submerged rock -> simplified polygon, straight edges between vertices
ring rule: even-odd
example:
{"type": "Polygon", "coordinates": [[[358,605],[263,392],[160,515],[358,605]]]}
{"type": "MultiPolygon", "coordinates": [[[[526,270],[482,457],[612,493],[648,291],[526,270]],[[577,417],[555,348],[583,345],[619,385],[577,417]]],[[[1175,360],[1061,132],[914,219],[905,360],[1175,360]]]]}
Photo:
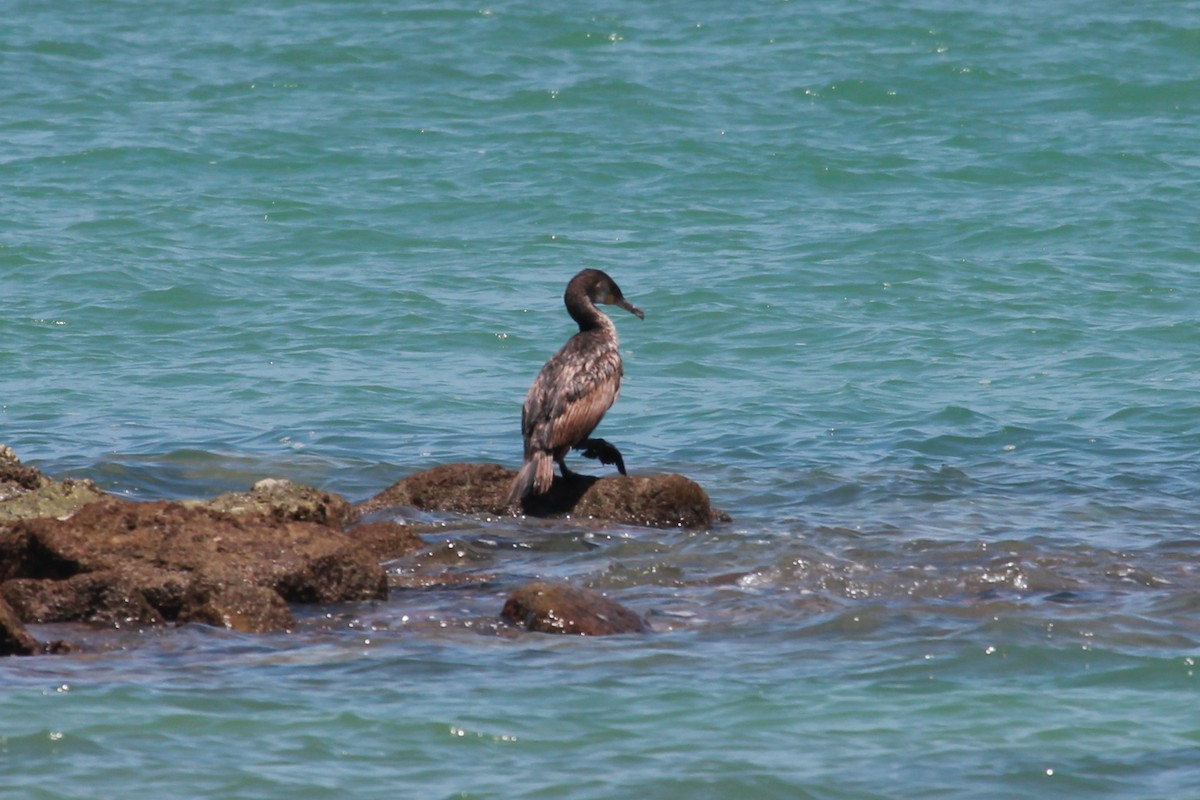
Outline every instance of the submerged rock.
{"type": "MultiPolygon", "coordinates": [[[[656,476],[620,476],[599,478],[577,475],[569,479],[556,475],[550,492],[527,501],[523,509],[529,515],[588,517],[613,523],[665,528],[678,527],[702,529],[729,518],[712,508],[708,496],[700,486],[680,474],[656,476]]],[[[358,514],[366,514],[386,508],[403,506],[429,511],[504,516],[513,511],[504,503],[515,472],[495,464],[450,464],[410,475],[357,507],[358,514]]]]}
{"type": "Polygon", "coordinates": [[[500,616],[511,624],[536,632],[598,636],[632,633],[644,633],[650,630],[644,619],[637,613],[596,592],[559,583],[534,582],[518,589],[508,597],[500,616]]]}

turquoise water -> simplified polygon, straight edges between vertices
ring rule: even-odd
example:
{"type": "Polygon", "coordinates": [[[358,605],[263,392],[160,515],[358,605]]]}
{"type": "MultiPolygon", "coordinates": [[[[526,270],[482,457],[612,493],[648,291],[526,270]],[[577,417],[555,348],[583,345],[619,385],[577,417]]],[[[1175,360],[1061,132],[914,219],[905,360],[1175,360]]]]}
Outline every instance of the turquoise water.
{"type": "Polygon", "coordinates": [[[565,281],[583,266],[608,270],[647,317],[617,316],[627,371],[622,396],[597,433],[619,445],[633,473],[684,472],[735,520],[705,533],[451,519],[420,556],[388,565],[397,578],[452,566],[481,581],[459,590],[395,591],[388,603],[302,610],[297,633],[253,638],[207,629],[65,633],[95,648],[80,656],[0,661],[0,794],[24,799],[110,796],[544,798],[1188,797],[1200,794],[1200,729],[1194,661],[1200,654],[1200,234],[1200,3],[861,2],[610,4],[170,3],[6,4],[0,34],[0,440],[54,476],[89,476],[111,491],[142,499],[206,496],[283,475],[363,499],[414,470],[455,461],[519,462],[519,402],[541,363],[572,331],[560,301],[565,281]],[[595,640],[512,634],[495,621],[507,591],[536,576],[598,588],[650,617],[655,635],[595,640]]]}

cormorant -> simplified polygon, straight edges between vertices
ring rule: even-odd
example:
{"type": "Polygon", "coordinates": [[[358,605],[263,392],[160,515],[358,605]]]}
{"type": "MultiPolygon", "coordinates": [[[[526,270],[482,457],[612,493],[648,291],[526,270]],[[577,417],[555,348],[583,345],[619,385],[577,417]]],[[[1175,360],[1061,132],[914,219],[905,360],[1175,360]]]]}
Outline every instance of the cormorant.
{"type": "Polygon", "coordinates": [[[625,299],[620,289],[610,276],[600,270],[586,269],[571,278],[564,295],[564,302],[571,317],[578,323],[579,331],[546,362],[529,389],[522,411],[522,431],[524,439],[524,464],[513,481],[508,498],[508,504],[520,503],[526,496],[543,494],[549,490],[553,481],[553,462],[557,462],[565,478],[572,474],[564,463],[565,454],[571,449],[582,450],[585,457],[596,458],[605,464],[615,464],[622,475],[627,474],[620,452],[605,440],[588,438],[618,396],[623,367],[618,350],[618,335],[613,321],[596,307],[596,303],[616,305],[644,320],[644,313],[625,299]]]}

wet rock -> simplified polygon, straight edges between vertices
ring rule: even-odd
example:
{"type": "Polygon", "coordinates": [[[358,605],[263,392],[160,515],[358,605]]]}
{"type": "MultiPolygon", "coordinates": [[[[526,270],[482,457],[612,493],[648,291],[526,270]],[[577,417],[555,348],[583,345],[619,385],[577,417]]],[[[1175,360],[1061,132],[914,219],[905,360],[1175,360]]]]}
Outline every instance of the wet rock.
{"type": "Polygon", "coordinates": [[[37,468],[22,464],[14,451],[8,445],[0,445],[0,501],[23,491],[28,491],[36,489],[47,479],[37,468]]]}
{"type": "Polygon", "coordinates": [[[650,629],[640,615],[596,592],[559,583],[534,582],[513,591],[505,604],[500,617],[511,624],[536,632],[599,636],[630,633],[645,633],[650,629]]]}
{"type": "Polygon", "coordinates": [[[355,507],[358,514],[365,515],[385,508],[402,507],[464,514],[483,513],[502,515],[506,513],[504,501],[514,473],[498,465],[490,464],[449,464],[416,473],[400,480],[379,494],[355,507]]]}
{"type": "Polygon", "coordinates": [[[87,504],[108,496],[88,480],[68,480],[60,482],[52,480],[36,468],[22,464],[12,449],[5,445],[0,445],[0,521],[46,517],[66,517],[87,504]]]}
{"type": "Polygon", "coordinates": [[[451,570],[442,570],[435,572],[408,572],[391,575],[389,579],[390,588],[404,591],[438,589],[462,589],[481,588],[497,579],[496,573],[464,573],[451,570]]]}
{"type": "Polygon", "coordinates": [[[360,524],[346,531],[352,540],[380,561],[394,559],[411,554],[426,545],[420,534],[421,530],[434,530],[433,526],[413,526],[390,521],[378,521],[360,524]]]}
{"type": "MultiPolygon", "coordinates": [[[[39,608],[58,619],[102,619],[139,609],[138,594],[163,620],[176,620],[186,607],[203,607],[195,598],[215,599],[206,587],[259,587],[279,595],[270,605],[288,602],[324,603],[384,598],[387,590],[386,576],[374,555],[344,532],[312,522],[299,522],[258,514],[235,516],[205,508],[162,502],[131,502],[112,498],[86,506],[68,519],[30,519],[0,525],[0,581],[27,580],[58,583],[51,587],[19,583],[0,587],[0,593],[28,603],[31,615],[39,608]],[[88,607],[97,602],[106,611],[88,607]]],[[[144,612],[131,617],[146,620],[144,612]]],[[[268,618],[280,619],[273,611],[268,618]]]]}
{"type": "MultiPolygon", "coordinates": [[[[526,502],[523,511],[533,516],[562,516],[588,517],[607,522],[665,528],[676,527],[703,529],[718,521],[727,521],[729,517],[713,509],[705,490],[684,476],[673,474],[657,476],[620,476],[599,478],[577,475],[568,480],[556,474],[550,492],[526,502]]],[[[493,464],[449,464],[406,477],[383,492],[355,507],[360,516],[391,507],[409,507],[429,511],[502,516],[513,512],[504,502],[515,472],[493,464]]]]}
{"type": "Polygon", "coordinates": [[[682,475],[670,474],[650,477],[636,476],[594,479],[580,476],[567,480],[557,475],[548,494],[526,501],[526,512],[538,516],[568,513],[579,516],[661,528],[705,529],[718,521],[728,521],[728,517],[712,508],[708,496],[699,485],[682,475]]]}
{"type": "Polygon", "coordinates": [[[23,465],[10,448],[0,445],[0,601],[14,624],[3,629],[13,652],[24,648],[21,623],[81,622],[117,626],[148,626],[172,622],[198,622],[250,632],[291,630],[295,624],[287,603],[327,603],[386,598],[387,577],[379,562],[407,554],[425,545],[415,529],[392,521],[362,524],[349,533],[341,529],[353,515],[351,504],[337,495],[284,480],[261,480],[248,492],[226,493],[211,500],[180,503],[128,501],[99,491],[90,481],[55,482],[35,468],[23,465]]]}
{"type": "Polygon", "coordinates": [[[283,479],[269,478],[256,482],[250,492],[231,492],[222,494],[210,500],[184,501],[183,506],[200,507],[237,516],[259,515],[287,521],[312,522],[339,529],[345,524],[352,504],[338,495],[283,479]]]}
{"type": "Polygon", "coordinates": [[[161,625],[164,621],[162,615],[150,605],[139,588],[115,571],[82,573],[63,580],[26,578],[10,580],[0,585],[0,595],[26,623],[49,623],[79,621],[120,627],[161,625]]]}
{"type": "Polygon", "coordinates": [[[295,621],[287,604],[279,593],[265,587],[243,584],[239,585],[217,587],[189,598],[177,618],[178,624],[197,623],[249,633],[281,632],[291,630],[295,627],[295,621]]]}
{"type": "Polygon", "coordinates": [[[4,600],[0,598],[0,656],[21,655],[33,655],[42,652],[41,646],[26,629],[15,611],[4,600]]]}

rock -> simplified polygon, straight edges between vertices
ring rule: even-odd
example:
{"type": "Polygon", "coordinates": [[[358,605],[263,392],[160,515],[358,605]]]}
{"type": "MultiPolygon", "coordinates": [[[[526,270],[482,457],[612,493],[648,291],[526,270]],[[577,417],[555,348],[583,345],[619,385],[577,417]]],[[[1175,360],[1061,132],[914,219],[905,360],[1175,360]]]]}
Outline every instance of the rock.
{"type": "Polygon", "coordinates": [[[513,591],[505,604],[500,617],[511,624],[537,632],[599,636],[629,633],[645,633],[650,629],[640,615],[596,592],[559,583],[534,582],[513,591]]]}
{"type": "Polygon", "coordinates": [[[21,655],[34,655],[42,652],[42,648],[36,639],[29,634],[16,613],[4,600],[0,598],[0,656],[21,655]]]}
{"type": "Polygon", "coordinates": [[[0,501],[23,491],[28,491],[36,489],[47,479],[37,468],[23,465],[13,450],[8,445],[0,445],[0,501]]]}
{"type": "Polygon", "coordinates": [[[682,475],[670,474],[650,477],[637,476],[591,479],[581,476],[569,481],[557,475],[548,494],[526,501],[526,512],[539,516],[568,513],[578,516],[663,528],[705,529],[718,521],[728,521],[728,517],[712,509],[708,496],[700,486],[682,475]]]}
{"type": "MultiPolygon", "coordinates": [[[[426,544],[418,533],[426,527],[401,524],[393,521],[377,521],[357,525],[347,531],[348,535],[360,546],[373,555],[377,560],[383,561],[399,558],[421,549],[426,544]]],[[[427,526],[431,531],[434,526],[427,526]]]]}
{"type": "Polygon", "coordinates": [[[350,503],[338,495],[283,479],[266,478],[255,483],[250,492],[231,492],[222,494],[210,500],[183,501],[183,505],[191,507],[201,507],[237,516],[261,515],[287,521],[313,522],[335,528],[343,527],[351,510],[350,503]]]}
{"type": "Polygon", "coordinates": [[[145,596],[137,586],[113,570],[79,574],[63,580],[26,578],[10,580],[0,585],[0,594],[25,623],[50,623],[76,621],[120,627],[162,625],[163,616],[148,603],[145,596]]]}
{"type": "Polygon", "coordinates": [[[374,497],[356,506],[357,513],[361,516],[383,509],[403,506],[424,510],[442,511],[462,514],[485,513],[501,516],[507,513],[504,501],[514,473],[498,465],[490,464],[450,464],[419,472],[402,479],[374,497]]]}
{"type": "Polygon", "coordinates": [[[107,496],[88,480],[67,480],[59,483],[47,477],[36,468],[23,465],[12,449],[0,444],[0,521],[44,517],[67,517],[83,506],[107,496]]]}
{"type": "Polygon", "coordinates": [[[249,633],[262,633],[290,631],[295,627],[295,621],[288,606],[279,593],[266,587],[242,584],[215,588],[205,593],[198,594],[186,602],[177,619],[178,624],[199,623],[249,633]]]}
{"type": "MultiPolygon", "coordinates": [[[[132,619],[151,620],[140,609],[137,594],[164,620],[176,620],[186,608],[200,608],[215,598],[209,587],[260,587],[279,595],[269,602],[325,603],[386,597],[386,576],[374,555],[344,532],[312,522],[297,522],[259,514],[236,516],[204,508],[164,502],[134,502],[111,498],[86,506],[68,519],[29,519],[0,525],[0,580],[52,581],[60,585],[50,587],[19,583],[0,587],[0,593],[26,599],[31,613],[40,608],[58,619],[98,620],[135,610],[132,619]],[[100,602],[105,612],[88,606],[107,597],[126,598],[128,602],[100,602]]],[[[267,617],[276,629],[280,616],[272,611],[267,617]]],[[[248,593],[238,598],[243,617],[248,593]]]]}
{"type": "MultiPolygon", "coordinates": [[[[712,508],[708,497],[702,488],[684,476],[671,474],[659,476],[622,476],[598,478],[578,475],[569,480],[556,475],[550,491],[546,495],[526,501],[524,512],[536,516],[574,515],[615,523],[665,528],[676,527],[703,529],[718,521],[727,521],[728,517],[712,508]]],[[[388,508],[405,506],[427,511],[503,516],[512,512],[504,503],[515,472],[493,464],[450,464],[413,474],[356,507],[356,513],[363,515],[388,508]]]]}
{"type": "MultiPolygon", "coordinates": [[[[379,562],[404,555],[425,545],[414,528],[390,521],[362,524],[349,533],[341,529],[353,515],[352,505],[337,495],[284,480],[261,480],[248,492],[227,493],[206,501],[136,503],[106,494],[87,481],[55,481],[20,462],[10,448],[0,445],[0,603],[3,607],[0,634],[6,652],[25,652],[33,645],[22,623],[81,622],[117,626],[196,622],[251,632],[282,631],[296,626],[287,603],[327,603],[386,598],[388,579],[379,562]]],[[[59,642],[49,646],[53,652],[70,652],[72,646],[59,642]]]]}

